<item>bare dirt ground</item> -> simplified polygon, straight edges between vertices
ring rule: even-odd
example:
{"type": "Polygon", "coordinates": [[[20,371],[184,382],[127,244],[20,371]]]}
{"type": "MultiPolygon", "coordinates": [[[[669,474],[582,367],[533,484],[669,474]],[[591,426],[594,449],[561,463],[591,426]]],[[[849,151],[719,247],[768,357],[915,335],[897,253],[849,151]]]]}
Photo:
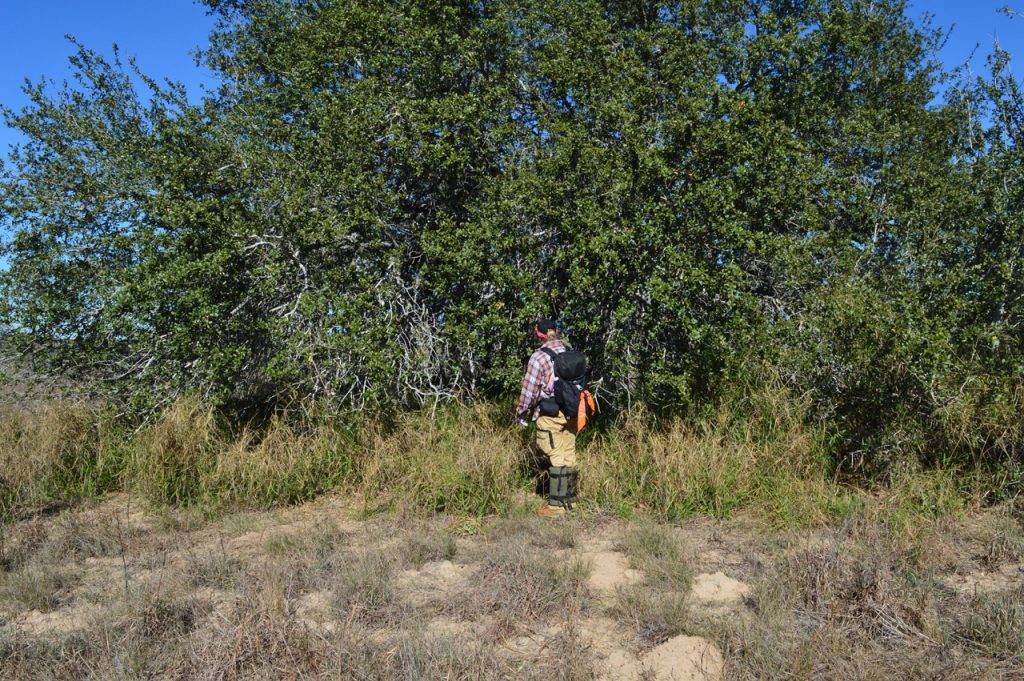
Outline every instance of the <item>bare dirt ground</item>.
{"type": "Polygon", "coordinates": [[[624,520],[585,509],[568,519],[542,521],[525,513],[506,518],[360,517],[349,500],[333,497],[278,511],[237,513],[210,521],[185,511],[146,512],[121,495],[46,516],[28,518],[4,527],[0,580],[0,678],[315,678],[394,679],[531,678],[683,681],[742,678],[1024,678],[1019,646],[1024,547],[1019,521],[995,511],[911,540],[870,532],[864,525],[796,531],[770,531],[749,520],[696,519],[676,526],[624,520]]]}

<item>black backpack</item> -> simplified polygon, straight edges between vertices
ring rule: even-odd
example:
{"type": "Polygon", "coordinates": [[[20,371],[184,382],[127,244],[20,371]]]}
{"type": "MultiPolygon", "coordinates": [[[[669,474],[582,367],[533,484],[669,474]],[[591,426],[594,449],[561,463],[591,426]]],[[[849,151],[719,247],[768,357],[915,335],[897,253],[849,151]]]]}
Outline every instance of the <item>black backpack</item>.
{"type": "Polygon", "coordinates": [[[559,354],[548,348],[540,349],[551,358],[554,366],[555,379],[554,386],[554,398],[561,412],[571,419],[577,419],[577,432],[585,427],[588,418],[596,412],[596,404],[588,388],[586,373],[586,361],[583,353],[575,350],[567,350],[559,354]]]}

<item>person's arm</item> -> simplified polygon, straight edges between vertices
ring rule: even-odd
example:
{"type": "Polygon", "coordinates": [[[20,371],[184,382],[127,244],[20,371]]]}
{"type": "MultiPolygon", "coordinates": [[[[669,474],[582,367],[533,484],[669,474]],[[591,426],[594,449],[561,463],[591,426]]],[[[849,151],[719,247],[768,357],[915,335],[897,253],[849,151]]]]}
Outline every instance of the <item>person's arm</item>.
{"type": "Polygon", "coordinates": [[[526,419],[533,407],[539,399],[543,382],[543,368],[540,353],[534,353],[529,362],[524,378],[516,411],[517,420],[526,419]]]}

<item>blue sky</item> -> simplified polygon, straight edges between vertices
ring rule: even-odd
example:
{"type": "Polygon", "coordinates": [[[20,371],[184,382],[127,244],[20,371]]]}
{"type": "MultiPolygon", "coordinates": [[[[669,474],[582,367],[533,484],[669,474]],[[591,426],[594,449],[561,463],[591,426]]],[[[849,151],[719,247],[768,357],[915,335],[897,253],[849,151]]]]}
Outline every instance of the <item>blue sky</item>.
{"type": "Polygon", "coordinates": [[[933,24],[937,27],[953,29],[949,41],[939,56],[947,67],[951,68],[966,62],[977,46],[971,65],[976,73],[984,73],[985,57],[990,54],[996,41],[1017,58],[1018,67],[1015,71],[1019,79],[1024,69],[1024,34],[1024,0],[916,0],[911,2],[907,15],[917,19],[929,12],[933,17],[933,24]],[[1003,6],[1021,12],[1022,16],[1012,18],[999,11],[1003,6]]]}
{"type": "MultiPolygon", "coordinates": [[[[0,0],[0,103],[19,109],[27,102],[20,88],[26,77],[34,81],[44,76],[60,81],[69,75],[67,58],[75,50],[63,36],[72,34],[90,48],[109,54],[111,45],[117,42],[124,56],[135,56],[142,70],[150,76],[181,80],[198,96],[203,85],[212,86],[212,75],[195,65],[191,52],[205,43],[214,22],[203,6],[187,0],[0,0]]],[[[946,65],[951,67],[965,62],[977,46],[973,67],[978,74],[984,70],[984,57],[991,52],[993,41],[997,40],[1024,64],[1024,16],[1012,19],[997,12],[1005,4],[1024,13],[1024,0],[915,0],[907,13],[916,18],[927,12],[934,14],[936,26],[953,27],[951,39],[940,56],[946,65]]],[[[7,147],[18,139],[15,132],[0,125],[0,154],[5,156],[7,147]]],[[[1018,66],[1016,73],[1024,72],[1024,67],[1018,66]]]]}
{"type": "MultiPolygon", "coordinates": [[[[201,85],[213,86],[212,74],[196,65],[191,54],[196,47],[206,44],[208,35],[214,26],[214,18],[206,14],[206,8],[189,0],[0,0],[0,103],[18,110],[28,102],[20,89],[26,78],[36,82],[44,76],[59,82],[71,76],[67,59],[76,50],[64,36],[70,34],[91,49],[110,55],[112,45],[117,43],[124,58],[134,56],[143,72],[158,79],[166,77],[183,82],[198,94],[201,85]]],[[[0,151],[5,157],[8,146],[18,139],[16,133],[0,124],[0,151]]]]}

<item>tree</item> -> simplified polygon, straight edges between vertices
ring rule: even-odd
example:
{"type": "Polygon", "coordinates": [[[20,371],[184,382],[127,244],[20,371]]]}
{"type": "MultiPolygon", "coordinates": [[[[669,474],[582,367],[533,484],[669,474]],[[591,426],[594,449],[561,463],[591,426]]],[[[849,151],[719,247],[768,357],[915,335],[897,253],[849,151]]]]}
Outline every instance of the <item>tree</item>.
{"type": "Polygon", "coordinates": [[[936,449],[929,437],[946,404],[935,387],[962,371],[1007,375],[1007,364],[970,362],[988,329],[978,319],[1003,309],[998,336],[1017,332],[1017,201],[997,186],[1017,171],[1014,81],[997,68],[990,98],[1009,120],[983,132],[972,115],[980,90],[933,105],[939,33],[907,19],[900,0],[685,0],[678,2],[595,0],[383,1],[209,0],[220,21],[203,59],[221,78],[219,92],[193,105],[179,86],[146,81],[156,94],[144,103],[125,68],[83,48],[73,62],[79,82],[71,88],[33,87],[31,107],[5,116],[31,140],[13,156],[0,189],[6,220],[15,233],[2,286],[8,336],[51,371],[72,372],[145,411],[190,390],[241,412],[325,400],[349,407],[411,407],[440,398],[506,395],[517,380],[531,318],[557,314],[588,354],[607,406],[627,407],[638,400],[673,414],[707,405],[768,373],[811,395],[849,458],[921,441],[915,452],[936,449]]]}

